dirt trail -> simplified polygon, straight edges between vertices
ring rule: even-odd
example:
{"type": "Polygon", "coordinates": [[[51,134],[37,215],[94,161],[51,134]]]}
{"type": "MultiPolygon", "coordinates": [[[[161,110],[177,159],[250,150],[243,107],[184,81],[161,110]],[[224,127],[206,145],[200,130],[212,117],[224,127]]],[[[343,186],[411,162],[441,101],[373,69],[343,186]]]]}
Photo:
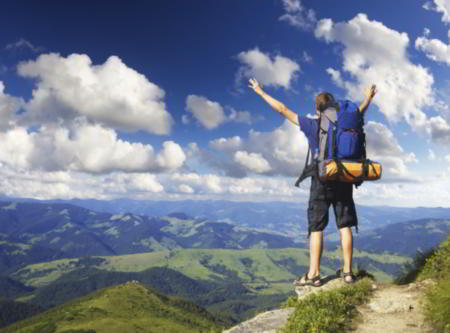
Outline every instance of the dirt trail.
{"type": "Polygon", "coordinates": [[[361,315],[356,321],[354,330],[351,332],[360,333],[430,333],[434,330],[425,322],[421,302],[424,287],[431,281],[425,281],[420,283],[414,283],[403,286],[389,285],[377,287],[371,300],[366,304],[358,308],[361,315]]]}
{"type": "MultiPolygon", "coordinates": [[[[350,331],[353,333],[432,333],[433,329],[425,322],[421,302],[424,289],[432,281],[425,281],[418,283],[413,283],[403,286],[375,284],[373,286],[375,290],[369,302],[357,308],[360,314],[355,320],[350,331]]],[[[252,319],[242,323],[228,330],[223,333],[275,333],[286,324],[289,316],[293,312],[294,308],[288,308],[262,313],[252,319]]],[[[330,277],[321,288],[309,287],[296,288],[296,292],[299,298],[303,298],[312,293],[339,288],[345,285],[342,280],[334,277],[330,277]]]]}

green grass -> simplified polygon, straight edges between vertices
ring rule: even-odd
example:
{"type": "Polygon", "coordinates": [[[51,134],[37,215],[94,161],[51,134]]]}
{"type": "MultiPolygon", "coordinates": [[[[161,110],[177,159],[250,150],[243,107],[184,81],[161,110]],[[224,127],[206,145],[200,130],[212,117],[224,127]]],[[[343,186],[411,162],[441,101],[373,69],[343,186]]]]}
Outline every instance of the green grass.
{"type": "Polygon", "coordinates": [[[435,285],[428,288],[426,292],[425,301],[425,314],[429,321],[441,332],[450,333],[450,235],[446,241],[442,243],[440,247],[431,253],[429,257],[425,261],[424,265],[418,276],[418,280],[422,280],[431,278],[436,281],[435,285]]]}
{"type": "Polygon", "coordinates": [[[32,332],[49,333],[89,331],[98,333],[147,332],[157,333],[178,332],[220,332],[221,323],[200,307],[178,298],[170,297],[159,294],[138,283],[129,283],[101,290],[43,313],[4,328],[0,332],[5,333],[15,332],[19,333],[32,332]]]}
{"type": "Polygon", "coordinates": [[[370,279],[364,278],[355,284],[350,286],[346,286],[339,289],[328,291],[323,291],[300,300],[291,297],[285,305],[289,307],[295,307],[295,311],[290,317],[287,324],[281,331],[281,333],[295,333],[299,332],[306,333],[330,333],[341,332],[349,328],[352,318],[357,315],[356,306],[366,301],[371,293],[372,289],[372,283],[370,279]]]}
{"type": "MultiPolygon", "coordinates": [[[[231,271],[235,271],[235,277],[247,283],[281,283],[290,282],[297,277],[301,270],[308,266],[308,250],[288,248],[289,249],[261,249],[239,250],[209,249],[180,249],[169,251],[162,251],[128,255],[100,257],[107,260],[96,268],[104,270],[127,272],[138,272],[154,267],[167,267],[178,271],[191,278],[205,280],[229,280],[231,271]]],[[[64,259],[51,262],[30,265],[20,270],[11,276],[25,284],[37,287],[47,285],[54,281],[62,275],[76,269],[76,263],[78,259],[64,259]]],[[[365,252],[355,251],[355,259],[362,258],[368,258],[381,263],[403,264],[408,262],[408,258],[399,256],[370,254],[365,252]]],[[[393,277],[370,265],[370,270],[379,281],[388,282],[393,277]]],[[[330,252],[325,251],[323,256],[336,261],[340,255],[338,251],[330,252]]],[[[333,274],[336,268],[323,265],[322,269],[324,275],[333,274]]],[[[278,288],[274,288],[273,293],[277,292],[278,288]]],[[[265,289],[266,294],[269,289],[265,289]]]]}

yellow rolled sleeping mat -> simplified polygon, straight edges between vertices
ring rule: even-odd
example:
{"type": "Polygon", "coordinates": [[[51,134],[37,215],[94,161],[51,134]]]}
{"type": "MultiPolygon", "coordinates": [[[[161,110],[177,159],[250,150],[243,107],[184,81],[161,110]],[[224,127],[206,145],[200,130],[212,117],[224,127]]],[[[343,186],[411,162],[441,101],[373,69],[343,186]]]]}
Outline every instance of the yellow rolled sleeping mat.
{"type": "Polygon", "coordinates": [[[324,181],[333,180],[355,183],[362,181],[373,181],[381,178],[382,171],[382,167],[380,163],[369,160],[358,161],[342,160],[325,160],[319,162],[318,171],[320,180],[324,181]]]}

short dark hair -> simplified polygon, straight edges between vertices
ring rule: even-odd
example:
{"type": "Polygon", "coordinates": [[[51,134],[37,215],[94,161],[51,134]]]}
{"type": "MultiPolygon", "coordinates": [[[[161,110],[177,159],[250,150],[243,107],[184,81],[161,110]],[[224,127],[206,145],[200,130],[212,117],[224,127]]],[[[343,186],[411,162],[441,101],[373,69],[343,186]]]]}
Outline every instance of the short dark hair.
{"type": "Polygon", "coordinates": [[[322,92],[316,96],[316,109],[321,112],[323,112],[329,105],[330,104],[334,102],[334,98],[332,94],[327,92],[322,92]]]}

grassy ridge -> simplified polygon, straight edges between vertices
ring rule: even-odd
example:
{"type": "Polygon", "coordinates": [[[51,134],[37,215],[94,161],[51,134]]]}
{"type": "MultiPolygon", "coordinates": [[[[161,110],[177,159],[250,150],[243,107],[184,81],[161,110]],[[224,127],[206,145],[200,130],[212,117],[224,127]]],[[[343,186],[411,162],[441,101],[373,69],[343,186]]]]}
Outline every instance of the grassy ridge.
{"type": "MultiPolygon", "coordinates": [[[[305,270],[308,265],[308,251],[304,249],[261,249],[239,250],[204,249],[182,249],[178,250],[155,252],[118,256],[95,257],[102,259],[100,263],[90,266],[104,270],[127,272],[138,272],[154,267],[166,267],[176,270],[193,279],[210,280],[228,280],[233,279],[240,280],[257,287],[264,285],[270,289],[273,283],[290,282],[305,270]]],[[[14,278],[27,285],[38,287],[46,285],[54,281],[62,275],[75,270],[79,268],[79,259],[67,259],[31,265],[27,266],[13,274],[14,278]]],[[[399,267],[408,262],[408,258],[399,256],[370,254],[365,252],[355,251],[355,262],[366,261],[382,265],[391,264],[399,267]]],[[[339,259],[339,251],[330,252],[324,251],[323,275],[334,273],[335,266],[339,259]]],[[[378,280],[384,281],[392,279],[392,275],[387,274],[376,267],[364,267],[371,270],[378,280]]],[[[272,292],[279,292],[277,289],[272,292]]],[[[269,291],[265,287],[265,292],[269,291]]]]}
{"type": "Polygon", "coordinates": [[[203,332],[220,332],[221,323],[203,309],[189,302],[176,298],[168,297],[157,293],[138,283],[129,283],[97,291],[87,296],[15,324],[9,326],[0,331],[4,333],[46,332],[51,333],[64,332],[70,330],[92,330],[91,332],[103,333],[142,332],[163,333],[172,332],[176,333],[203,332]]]}
{"type": "Polygon", "coordinates": [[[440,247],[434,251],[428,259],[427,259],[423,268],[419,274],[418,279],[422,280],[430,278],[436,281],[436,284],[427,290],[425,300],[425,308],[427,317],[441,332],[450,333],[450,235],[446,241],[442,243],[440,247]]]}

